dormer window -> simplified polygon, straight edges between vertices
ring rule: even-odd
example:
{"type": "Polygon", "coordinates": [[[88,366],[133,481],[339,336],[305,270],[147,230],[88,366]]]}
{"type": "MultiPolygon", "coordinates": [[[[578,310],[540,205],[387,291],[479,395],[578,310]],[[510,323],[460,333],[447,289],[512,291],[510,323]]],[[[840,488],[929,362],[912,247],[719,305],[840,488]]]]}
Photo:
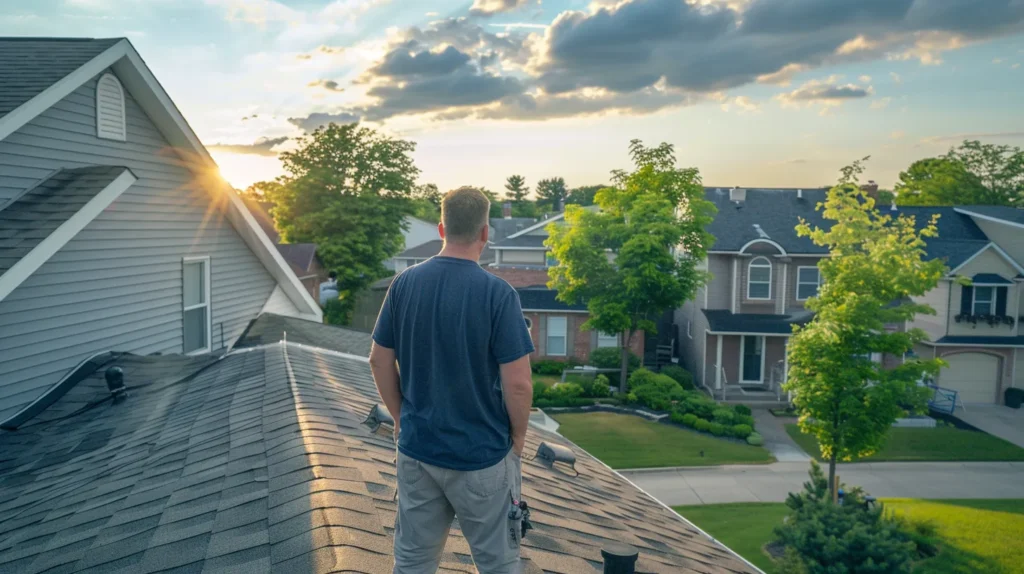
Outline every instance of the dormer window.
{"type": "Polygon", "coordinates": [[[125,102],[123,88],[117,77],[110,73],[106,73],[98,81],[96,91],[96,109],[97,137],[110,140],[125,141],[126,137],[125,102]]]}
{"type": "Polygon", "coordinates": [[[988,315],[993,314],[993,295],[994,287],[977,287],[974,289],[973,312],[974,315],[988,315]]]}
{"type": "Polygon", "coordinates": [[[771,299],[772,264],[766,257],[758,256],[751,260],[748,266],[747,298],[753,300],[767,300],[771,299]]]}

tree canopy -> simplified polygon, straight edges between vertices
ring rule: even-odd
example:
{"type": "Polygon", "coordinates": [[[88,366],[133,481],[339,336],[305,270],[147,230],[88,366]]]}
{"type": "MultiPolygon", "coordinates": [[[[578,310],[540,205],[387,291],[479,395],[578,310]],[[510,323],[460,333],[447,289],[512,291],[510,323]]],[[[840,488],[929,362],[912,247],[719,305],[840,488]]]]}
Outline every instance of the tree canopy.
{"type": "Polygon", "coordinates": [[[506,192],[505,199],[514,203],[519,203],[525,201],[530,189],[526,184],[524,176],[518,175],[512,175],[507,178],[505,186],[506,192]]]}
{"type": "Polygon", "coordinates": [[[557,211],[562,201],[566,199],[568,192],[564,178],[559,177],[543,179],[538,182],[536,191],[538,207],[552,211],[557,211]]]}
{"type": "Polygon", "coordinates": [[[903,205],[993,205],[1016,206],[1024,205],[1024,152],[1018,147],[983,144],[979,141],[965,140],[959,147],[953,148],[944,156],[916,161],[905,171],[900,173],[896,187],[897,203],[903,205]]]}
{"type": "Polygon", "coordinates": [[[831,255],[817,263],[824,281],[818,295],[809,299],[805,306],[816,314],[806,326],[796,327],[788,345],[789,374],[785,389],[793,392],[801,430],[817,437],[824,457],[830,460],[829,485],[834,488],[835,461],[870,455],[881,447],[893,422],[907,410],[923,408],[925,388],[916,385],[923,375],[937,373],[942,360],[909,357],[890,370],[874,360],[882,353],[902,358],[928,336],[922,330],[890,331],[887,325],[903,325],[917,314],[935,314],[929,306],[911,300],[934,289],[946,270],[942,260],[925,260],[925,238],[937,236],[936,216],[918,232],[912,216],[892,217],[876,210],[874,201],[857,184],[857,176],[864,170],[860,161],[844,169],[839,184],[829,190],[825,202],[818,207],[832,224],[828,229],[815,228],[803,220],[796,229],[799,236],[808,237],[817,245],[827,247],[831,255]]]}
{"type": "Polygon", "coordinates": [[[590,185],[577,187],[570,190],[566,199],[566,204],[573,204],[583,206],[589,206],[594,204],[597,192],[607,186],[603,185],[590,185]]]}
{"type": "Polygon", "coordinates": [[[567,303],[586,302],[590,316],[583,328],[624,335],[620,381],[620,388],[625,390],[628,358],[626,348],[634,333],[640,330],[656,332],[655,320],[666,310],[680,307],[708,278],[699,268],[713,239],[706,229],[716,211],[712,203],[706,201],[698,170],[694,168],[677,168],[673,147],[666,143],[654,148],[645,147],[639,140],[633,140],[629,149],[635,168],[630,172],[619,170],[613,172],[614,185],[598,192],[596,198],[600,211],[588,210],[576,205],[567,206],[563,224],[553,223],[548,226],[549,238],[546,242],[558,264],[549,269],[549,287],[558,290],[558,299],[567,303]]]}
{"type": "MultiPolygon", "coordinates": [[[[332,123],[299,140],[299,149],[280,154],[286,175],[278,179],[279,185],[268,188],[268,196],[276,205],[274,212],[276,227],[286,242],[312,242],[318,244],[318,252],[327,267],[337,272],[341,298],[351,310],[352,295],[388,272],[382,263],[403,249],[403,218],[413,212],[412,198],[419,172],[410,156],[416,144],[386,136],[357,124],[339,125],[332,123]]],[[[429,202],[430,192],[422,196],[429,202]]]]}

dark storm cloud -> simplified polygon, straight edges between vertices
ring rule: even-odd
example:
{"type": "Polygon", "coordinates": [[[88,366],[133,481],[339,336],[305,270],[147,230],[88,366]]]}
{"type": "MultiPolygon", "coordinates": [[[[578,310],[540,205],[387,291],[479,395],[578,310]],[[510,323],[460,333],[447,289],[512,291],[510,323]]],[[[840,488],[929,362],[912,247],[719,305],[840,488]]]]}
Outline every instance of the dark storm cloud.
{"type": "Polygon", "coordinates": [[[302,118],[288,118],[288,122],[298,127],[307,133],[312,133],[318,128],[326,126],[331,123],[344,124],[355,123],[361,120],[359,116],[348,112],[344,112],[333,114],[316,112],[302,118]]]}
{"type": "Polygon", "coordinates": [[[788,94],[788,99],[798,101],[842,100],[863,98],[868,97],[871,93],[871,90],[850,84],[841,86],[833,85],[826,85],[808,86],[800,88],[788,94]]]}
{"type": "Polygon", "coordinates": [[[401,77],[406,76],[435,76],[449,74],[467,65],[471,57],[452,46],[447,46],[442,52],[433,52],[426,49],[418,49],[419,43],[411,39],[388,52],[382,61],[371,69],[370,73],[379,76],[401,77]]]}
{"type": "Polygon", "coordinates": [[[365,116],[371,120],[380,120],[397,115],[445,110],[450,108],[471,107],[488,104],[512,95],[522,94],[524,85],[517,78],[503,77],[480,71],[468,66],[460,71],[446,75],[419,79],[401,84],[387,84],[375,86],[368,91],[369,95],[378,98],[378,103],[364,110],[365,116]]]}
{"type": "Polygon", "coordinates": [[[793,33],[816,29],[825,26],[854,26],[866,28],[873,25],[885,25],[902,20],[915,0],[859,0],[855,2],[850,0],[757,0],[743,13],[743,27],[747,33],[793,33]]]}
{"type": "Polygon", "coordinates": [[[275,156],[279,154],[273,148],[287,141],[289,137],[280,137],[276,138],[261,138],[252,144],[214,144],[207,147],[212,150],[232,153],[265,156],[275,156]]]}

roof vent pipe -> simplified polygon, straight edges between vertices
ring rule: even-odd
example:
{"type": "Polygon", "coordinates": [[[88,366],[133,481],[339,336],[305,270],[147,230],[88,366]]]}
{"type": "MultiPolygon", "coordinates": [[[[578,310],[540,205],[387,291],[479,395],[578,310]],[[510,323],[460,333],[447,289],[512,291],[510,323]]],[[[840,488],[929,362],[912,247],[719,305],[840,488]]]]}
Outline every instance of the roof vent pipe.
{"type": "Polygon", "coordinates": [[[601,553],[604,563],[604,574],[634,574],[639,552],[638,549],[630,545],[618,542],[610,542],[602,548],[601,553]]]}
{"type": "Polygon", "coordinates": [[[115,403],[118,403],[128,396],[127,389],[124,383],[124,378],[123,371],[120,367],[112,366],[105,371],[104,375],[107,387],[115,403]]]}
{"type": "Polygon", "coordinates": [[[746,197],[746,189],[738,187],[733,187],[730,191],[730,201],[740,203],[744,202],[746,197]]]}
{"type": "Polygon", "coordinates": [[[797,192],[797,198],[799,199],[803,199],[803,191],[802,189],[798,189],[797,192]]]}

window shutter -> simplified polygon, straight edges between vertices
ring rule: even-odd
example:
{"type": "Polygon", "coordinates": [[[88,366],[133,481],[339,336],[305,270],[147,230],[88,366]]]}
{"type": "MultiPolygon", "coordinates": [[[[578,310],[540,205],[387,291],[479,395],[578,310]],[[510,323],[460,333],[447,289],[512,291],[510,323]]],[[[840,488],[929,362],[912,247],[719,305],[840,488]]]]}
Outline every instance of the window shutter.
{"type": "Polygon", "coordinates": [[[968,315],[972,313],[973,293],[973,287],[969,286],[962,286],[961,305],[960,313],[968,315]]]}
{"type": "Polygon", "coordinates": [[[97,137],[107,139],[122,141],[126,141],[125,103],[123,89],[119,81],[113,74],[107,73],[98,80],[96,91],[96,107],[97,137]]]}
{"type": "Polygon", "coordinates": [[[1008,287],[998,287],[996,290],[996,316],[1006,316],[1006,310],[1008,287]]]}

